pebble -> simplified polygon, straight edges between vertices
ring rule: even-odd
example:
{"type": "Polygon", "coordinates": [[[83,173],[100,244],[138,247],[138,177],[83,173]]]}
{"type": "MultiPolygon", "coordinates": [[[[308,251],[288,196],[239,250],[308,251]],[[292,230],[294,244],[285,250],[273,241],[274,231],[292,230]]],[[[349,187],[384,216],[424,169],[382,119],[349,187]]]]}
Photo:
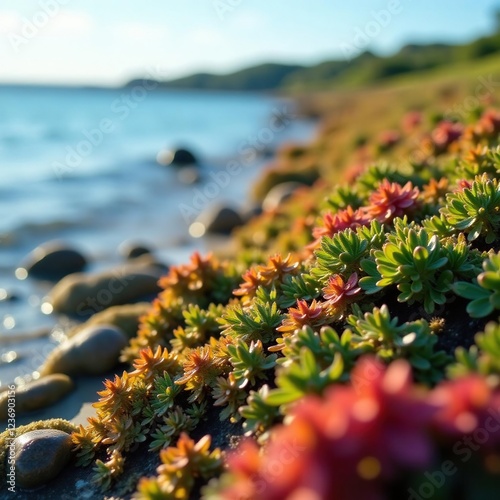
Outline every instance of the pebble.
{"type": "Polygon", "coordinates": [[[155,295],[161,290],[158,284],[158,280],[164,273],[163,269],[150,264],[138,266],[130,264],[116,269],[88,275],[80,273],[74,274],[66,277],[56,284],[49,295],[49,301],[55,312],[78,316],[85,318],[112,306],[132,303],[155,295]]]}
{"type": "Polygon", "coordinates": [[[55,241],[41,245],[31,252],[22,262],[15,275],[21,278],[29,276],[39,279],[44,279],[56,281],[70,274],[79,272],[83,270],[87,264],[87,261],[81,253],[74,249],[70,248],[62,243],[55,241]]]}
{"type": "MultiPolygon", "coordinates": [[[[52,375],[35,380],[15,389],[15,411],[16,415],[46,407],[58,401],[68,394],[74,387],[73,381],[66,375],[54,372],[52,375]]],[[[12,396],[10,392],[2,392],[0,395],[0,421],[6,421],[8,418],[8,408],[9,400],[12,396]]]]}
{"type": "Polygon", "coordinates": [[[211,234],[218,234],[229,235],[233,229],[243,224],[243,219],[239,212],[230,207],[223,205],[214,205],[200,215],[194,224],[196,224],[204,227],[204,233],[211,234]]]}
{"type": "Polygon", "coordinates": [[[264,212],[271,212],[275,210],[283,203],[292,196],[295,191],[299,188],[305,185],[297,182],[284,182],[286,183],[281,183],[273,187],[268,193],[262,203],[262,208],[264,212]]]}
{"type": "Polygon", "coordinates": [[[126,241],[121,244],[119,248],[119,252],[124,258],[128,260],[132,260],[139,257],[144,255],[148,255],[152,253],[150,249],[144,245],[129,241],[126,241]]]}
{"type": "Polygon", "coordinates": [[[190,151],[184,148],[179,148],[175,150],[161,150],[157,156],[157,160],[160,165],[167,166],[174,166],[178,167],[193,166],[199,164],[194,154],[190,151]]]}
{"type": "Polygon", "coordinates": [[[16,482],[17,486],[23,489],[33,489],[46,483],[57,476],[69,462],[71,458],[72,441],[70,435],[63,431],[52,429],[30,431],[14,439],[15,455],[15,462],[16,482]]]}
{"type": "Polygon", "coordinates": [[[64,373],[68,375],[97,375],[106,373],[117,365],[121,351],[128,343],[128,337],[123,331],[112,325],[101,325],[99,326],[90,326],[82,330],[52,351],[39,371],[42,377],[54,373],[64,373]]]}

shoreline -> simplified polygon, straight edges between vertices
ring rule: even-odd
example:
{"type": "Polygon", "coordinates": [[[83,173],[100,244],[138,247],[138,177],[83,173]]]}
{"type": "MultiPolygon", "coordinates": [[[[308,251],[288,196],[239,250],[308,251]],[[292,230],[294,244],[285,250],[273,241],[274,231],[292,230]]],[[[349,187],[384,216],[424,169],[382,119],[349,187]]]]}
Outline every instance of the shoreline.
{"type": "MultiPolygon", "coordinates": [[[[51,334],[56,330],[59,339],[61,332],[67,331],[71,324],[65,321],[61,324],[57,318],[51,320],[49,316],[39,314],[34,311],[44,302],[39,290],[44,290],[43,295],[48,293],[52,285],[30,280],[18,281],[12,279],[4,284],[16,294],[21,296],[21,301],[0,303],[4,310],[12,309],[12,316],[25,316],[28,311],[33,317],[32,323],[42,321],[46,326],[42,327],[43,332],[38,332],[26,326],[17,327],[13,330],[6,330],[4,334],[0,336],[0,352],[25,351],[31,342],[35,349],[44,352],[44,358],[49,354],[46,346],[51,345],[53,349],[59,342],[51,340],[51,334]],[[25,303],[27,295],[38,295],[37,305],[33,306],[25,303]]],[[[168,237],[158,248],[152,248],[157,258],[164,263],[171,264],[185,262],[196,249],[206,252],[210,245],[209,240],[190,238],[186,229],[186,239],[180,240],[180,244],[168,243],[168,237]]],[[[92,258],[88,271],[97,272],[123,263],[113,246],[101,244],[102,250],[97,253],[89,253],[92,258]]],[[[9,376],[9,365],[13,367],[19,362],[19,358],[10,363],[1,365],[0,360],[1,387],[5,386],[12,381],[9,376]]],[[[230,187],[238,192],[247,190],[249,183],[238,177],[231,179],[230,187]]],[[[242,165],[248,172],[252,172],[254,178],[257,174],[270,159],[261,159],[252,166],[242,165]]],[[[19,258],[21,252],[26,253],[33,248],[33,243],[25,244],[21,248],[10,251],[19,258]]],[[[203,189],[210,178],[199,184],[184,186],[183,189],[194,192],[198,189],[203,189]]],[[[233,161],[229,158],[217,166],[212,164],[209,170],[218,173],[224,170],[223,166],[233,161]]],[[[200,212],[204,211],[220,198],[224,198],[222,189],[220,194],[206,204],[200,212]]],[[[219,248],[225,246],[224,239],[210,238],[219,248]]],[[[285,142],[289,141],[288,136],[280,139],[274,145],[274,151],[285,142]]],[[[47,240],[47,236],[40,232],[36,245],[42,243],[47,240]]],[[[69,227],[62,232],[68,234],[71,238],[62,238],[69,242],[75,239],[70,236],[73,228],[69,227]]],[[[60,229],[56,229],[48,239],[59,239],[60,229]]],[[[24,369],[26,375],[35,370],[36,366],[32,364],[24,369]]],[[[312,130],[317,128],[317,124],[313,127],[310,121],[305,121],[310,130],[309,134],[316,134],[312,130]]],[[[241,194],[232,197],[239,202],[241,207],[241,194]]],[[[155,165],[149,168],[160,170],[162,167],[155,165]]],[[[9,275],[9,270],[5,269],[5,276],[9,275]]],[[[248,193],[245,204],[249,203],[248,193]]],[[[43,361],[39,356],[38,365],[43,361]]],[[[85,235],[78,239],[83,241],[85,235]]],[[[234,156],[237,161],[242,159],[234,156]]],[[[121,220],[125,225],[127,221],[121,220]]],[[[28,359],[23,355],[24,361],[28,359]]],[[[14,248],[11,246],[3,249],[14,248]]],[[[10,268],[13,274],[14,268],[10,268]]],[[[15,372],[19,375],[19,369],[15,372]]],[[[85,246],[90,247],[91,243],[85,246]]]]}

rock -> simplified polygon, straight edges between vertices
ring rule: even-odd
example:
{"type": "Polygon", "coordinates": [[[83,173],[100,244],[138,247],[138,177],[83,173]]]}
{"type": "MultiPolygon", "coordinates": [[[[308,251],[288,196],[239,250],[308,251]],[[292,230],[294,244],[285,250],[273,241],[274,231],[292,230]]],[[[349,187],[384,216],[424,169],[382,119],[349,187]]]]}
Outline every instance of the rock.
{"type": "Polygon", "coordinates": [[[168,272],[169,266],[165,265],[164,263],[159,261],[153,254],[145,254],[130,260],[129,266],[134,266],[131,268],[139,271],[144,269],[147,271],[151,271],[152,269],[161,276],[168,272]]]}
{"type": "Polygon", "coordinates": [[[139,257],[144,255],[148,255],[152,253],[149,248],[140,244],[129,241],[125,241],[120,245],[119,250],[120,255],[129,260],[132,260],[139,257]]]}
{"type": "Polygon", "coordinates": [[[286,183],[281,183],[273,187],[267,194],[262,204],[263,211],[267,212],[271,212],[275,210],[284,202],[291,197],[294,192],[299,188],[305,185],[297,182],[284,182],[286,183]]]}
{"type": "Polygon", "coordinates": [[[150,302],[141,302],[141,303],[111,307],[94,315],[84,323],[76,326],[70,330],[67,335],[69,339],[88,327],[102,325],[112,325],[120,329],[126,334],[129,339],[136,336],[138,330],[140,317],[148,313],[152,306],[150,302]]]}
{"type": "Polygon", "coordinates": [[[245,222],[245,223],[258,216],[262,214],[263,210],[262,211],[262,206],[259,204],[255,204],[245,208],[242,212],[242,216],[245,222]]]}
{"type": "Polygon", "coordinates": [[[21,435],[14,440],[16,483],[18,487],[26,489],[35,488],[44,484],[56,477],[69,462],[72,455],[72,442],[70,434],[59,430],[51,429],[44,430],[34,430],[21,435]]]}
{"type": "Polygon", "coordinates": [[[198,164],[197,160],[193,153],[186,149],[182,148],[179,148],[175,150],[163,150],[159,152],[157,156],[157,160],[160,165],[169,166],[181,167],[190,166],[194,166],[198,164]]]}
{"type": "MultiPolygon", "coordinates": [[[[26,412],[40,409],[50,405],[60,400],[73,389],[74,385],[72,380],[66,375],[54,372],[55,374],[33,381],[15,389],[15,412],[19,415],[26,412]]],[[[0,420],[5,422],[8,418],[8,406],[9,392],[2,392],[0,396],[0,420]]]]}
{"type": "Polygon", "coordinates": [[[128,338],[123,331],[113,325],[102,325],[98,326],[91,326],[82,330],[71,338],[64,342],[50,353],[46,361],[39,370],[41,377],[54,373],[64,373],[68,375],[97,375],[106,373],[117,365],[121,350],[128,344],[128,338]]]}
{"type": "Polygon", "coordinates": [[[25,258],[16,272],[16,276],[29,276],[40,279],[44,279],[56,281],[70,274],[80,272],[85,268],[87,261],[83,255],[79,252],[66,246],[58,241],[46,243],[38,247],[25,258]]]}
{"type": "Polygon", "coordinates": [[[195,184],[201,181],[201,175],[200,171],[197,167],[193,166],[187,166],[179,169],[177,173],[177,177],[180,182],[184,184],[189,185],[195,184]]]}
{"type": "Polygon", "coordinates": [[[16,302],[20,300],[20,296],[15,293],[10,292],[6,289],[0,288],[0,302],[16,302]]]}
{"type": "Polygon", "coordinates": [[[235,210],[229,207],[222,205],[217,205],[208,209],[199,216],[194,224],[199,224],[203,225],[205,230],[204,233],[229,235],[235,227],[241,226],[244,222],[242,216],[235,210]]]}
{"type": "MultiPolygon", "coordinates": [[[[141,262],[123,266],[115,269],[89,275],[79,273],[67,276],[55,285],[49,295],[49,301],[52,305],[55,312],[81,316],[85,318],[114,305],[122,305],[138,301],[156,295],[160,290],[158,279],[165,273],[164,268],[141,262]]],[[[146,255],[142,257],[151,257],[146,255]]]]}

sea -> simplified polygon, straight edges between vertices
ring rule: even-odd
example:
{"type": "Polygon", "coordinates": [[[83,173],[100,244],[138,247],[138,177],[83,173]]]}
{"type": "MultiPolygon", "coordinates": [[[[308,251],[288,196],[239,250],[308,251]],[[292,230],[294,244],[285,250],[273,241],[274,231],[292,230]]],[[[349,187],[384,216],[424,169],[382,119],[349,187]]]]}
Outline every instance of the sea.
{"type": "Polygon", "coordinates": [[[287,142],[308,142],[315,134],[315,123],[299,118],[293,102],[273,95],[231,92],[167,91],[138,85],[119,89],[75,88],[0,85],[0,390],[14,381],[21,382],[37,367],[61,339],[67,320],[44,311],[42,305],[53,284],[30,279],[18,280],[15,272],[29,252],[44,242],[58,240],[82,252],[89,260],[88,272],[100,270],[123,262],[118,249],[123,242],[133,241],[151,248],[160,261],[170,264],[186,262],[193,251],[209,252],[211,245],[203,238],[193,238],[190,233],[191,224],[199,213],[216,204],[226,204],[245,211],[251,208],[249,188],[280,145],[287,142]],[[159,153],[180,147],[190,149],[199,161],[199,170],[180,173],[178,168],[158,164],[159,153]]]}

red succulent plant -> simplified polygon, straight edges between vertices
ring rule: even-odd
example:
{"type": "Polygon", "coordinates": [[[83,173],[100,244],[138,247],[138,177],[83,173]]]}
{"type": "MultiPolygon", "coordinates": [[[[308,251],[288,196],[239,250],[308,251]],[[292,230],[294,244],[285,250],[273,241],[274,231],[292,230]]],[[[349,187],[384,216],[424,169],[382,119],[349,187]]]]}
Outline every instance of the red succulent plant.
{"type": "Polygon", "coordinates": [[[307,397],[293,409],[291,423],[275,429],[263,454],[259,454],[257,446],[249,442],[242,443],[239,452],[231,454],[228,461],[234,482],[223,491],[222,498],[229,500],[258,498],[262,500],[295,499],[325,499],[340,500],[356,498],[371,500],[384,498],[384,482],[405,469],[420,469],[429,465],[433,457],[433,450],[427,430],[436,408],[424,401],[412,386],[409,364],[404,361],[396,361],[387,369],[383,369],[379,362],[371,358],[364,358],[359,362],[352,375],[357,384],[350,386],[333,386],[325,395],[323,400],[315,396],[307,397]]]}
{"type": "Polygon", "coordinates": [[[315,299],[309,305],[306,300],[297,300],[297,308],[289,308],[288,313],[281,326],[276,329],[279,331],[285,333],[292,333],[296,330],[300,329],[304,326],[308,325],[314,328],[324,325],[330,321],[323,303],[318,303],[315,299]]]}
{"type": "Polygon", "coordinates": [[[332,307],[334,313],[338,314],[343,312],[349,303],[351,303],[361,290],[361,289],[358,285],[358,276],[356,272],[354,272],[345,283],[344,279],[340,275],[336,274],[330,277],[327,284],[323,289],[323,295],[326,300],[328,305],[332,307]]]}
{"type": "Polygon", "coordinates": [[[340,210],[334,214],[327,212],[323,217],[323,225],[313,228],[313,236],[317,241],[324,236],[333,237],[334,234],[348,228],[355,229],[355,228],[369,224],[370,220],[361,209],[353,210],[352,206],[347,206],[345,210],[340,210]]]}
{"type": "Polygon", "coordinates": [[[379,185],[377,189],[372,193],[369,199],[369,204],[365,210],[366,216],[374,218],[383,223],[392,221],[396,217],[401,217],[416,207],[419,191],[417,187],[413,187],[412,183],[409,181],[403,186],[397,183],[384,179],[379,185]]]}

